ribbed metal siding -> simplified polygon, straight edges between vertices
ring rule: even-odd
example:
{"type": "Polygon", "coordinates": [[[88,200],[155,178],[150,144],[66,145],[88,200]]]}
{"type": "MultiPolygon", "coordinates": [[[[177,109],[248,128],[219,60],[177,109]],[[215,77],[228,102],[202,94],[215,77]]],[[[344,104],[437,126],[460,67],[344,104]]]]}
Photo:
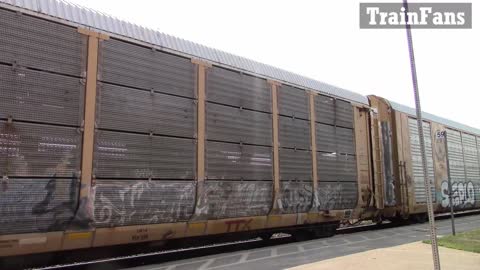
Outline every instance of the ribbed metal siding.
{"type": "MultiPolygon", "coordinates": [[[[480,174],[479,161],[477,149],[477,145],[475,136],[463,133],[462,134],[462,142],[464,158],[465,166],[466,177],[466,181],[471,181],[480,186],[480,174]]],[[[448,135],[447,138],[448,140],[448,135]]]]}
{"type": "Polygon", "coordinates": [[[305,212],[309,211],[312,205],[313,201],[313,183],[310,181],[284,181],[280,183],[281,195],[281,205],[282,213],[298,213],[305,212]]]}
{"type": "Polygon", "coordinates": [[[349,102],[344,101],[340,100],[336,100],[336,125],[349,128],[353,128],[353,109],[351,103],[349,102]]]}
{"type": "Polygon", "coordinates": [[[356,157],[352,155],[329,153],[325,153],[317,152],[317,171],[318,177],[320,182],[357,182],[357,176],[356,157]]]}
{"type": "Polygon", "coordinates": [[[319,211],[324,210],[334,210],[351,209],[355,207],[357,203],[358,193],[357,182],[320,182],[318,188],[318,199],[319,203],[318,208],[319,211]]]}
{"type": "Polygon", "coordinates": [[[163,223],[187,221],[194,211],[195,197],[195,182],[191,181],[172,181],[164,180],[160,181],[136,180],[103,180],[98,182],[95,188],[95,195],[94,214],[96,227],[105,227],[147,224],[163,223]]]}
{"type": "MultiPolygon", "coordinates": [[[[215,219],[235,217],[256,216],[267,215],[272,205],[273,183],[270,181],[207,181],[204,183],[205,191],[205,197],[208,198],[206,207],[207,211],[207,217],[210,219],[215,219]]],[[[233,226],[231,229],[234,230],[233,226]]]]}
{"type": "MultiPolygon", "coordinates": [[[[424,178],[421,154],[417,124],[417,120],[409,117],[408,121],[409,127],[410,143],[411,147],[410,148],[412,160],[412,166],[414,185],[414,196],[416,203],[426,203],[426,195],[424,183],[424,178]]],[[[435,194],[434,175],[434,168],[430,124],[425,122],[423,124],[426,156],[427,158],[428,179],[430,180],[432,188],[432,195],[435,194]]],[[[434,202],[436,196],[432,196],[434,202]]]]}
{"type": "Polygon", "coordinates": [[[81,83],[80,79],[43,72],[0,65],[0,118],[6,119],[10,117],[16,120],[33,121],[59,124],[80,126],[83,113],[83,99],[85,86],[81,83]]]}
{"type": "Polygon", "coordinates": [[[193,179],[195,167],[195,141],[191,139],[164,137],[133,134],[105,131],[97,131],[95,144],[94,157],[94,173],[96,177],[105,178],[151,178],[174,179],[193,179]]]}
{"type": "Polygon", "coordinates": [[[150,92],[107,84],[103,84],[99,90],[98,99],[97,122],[99,128],[117,130],[136,132],[149,134],[149,133],[182,137],[194,138],[196,123],[196,106],[193,100],[185,98],[150,92]]]}
{"type": "Polygon", "coordinates": [[[244,145],[236,144],[213,142],[207,142],[206,147],[206,172],[208,179],[215,180],[273,180],[272,161],[272,148],[270,147],[244,145]]]}
{"type": "Polygon", "coordinates": [[[299,180],[312,180],[312,160],[310,151],[288,149],[280,148],[279,151],[280,175],[280,181],[299,180]]]}
{"type": "Polygon", "coordinates": [[[327,152],[337,152],[342,153],[355,154],[354,135],[352,129],[331,126],[317,123],[316,126],[316,138],[317,150],[327,152]]]}
{"type": "Polygon", "coordinates": [[[314,99],[315,107],[315,115],[316,113],[315,120],[318,122],[326,124],[334,125],[335,121],[335,115],[334,98],[326,96],[321,95],[317,95],[314,99]]]}
{"type": "Polygon", "coordinates": [[[0,49],[0,62],[12,64],[15,63],[19,65],[76,76],[80,76],[85,69],[86,43],[86,36],[82,35],[74,28],[25,15],[18,14],[13,12],[0,9],[0,34],[1,38],[0,49]]]}
{"type": "Polygon", "coordinates": [[[65,230],[70,221],[73,217],[76,210],[78,195],[78,179],[39,179],[29,178],[27,179],[10,179],[2,183],[2,189],[0,193],[0,234],[6,234],[27,233],[65,230]]]}
{"type": "Polygon", "coordinates": [[[465,165],[464,160],[462,143],[461,136],[460,132],[455,130],[447,129],[447,135],[448,155],[450,170],[450,176],[452,182],[465,182],[465,165]]]}
{"type": "Polygon", "coordinates": [[[167,93],[182,96],[193,97],[196,78],[194,65],[190,60],[139,46],[113,39],[102,42],[100,72],[102,80],[106,82],[150,90],[152,89],[157,92],[167,93]]]}
{"type": "Polygon", "coordinates": [[[0,171],[1,175],[6,175],[10,177],[70,177],[75,174],[80,170],[80,162],[82,137],[80,132],[75,128],[60,127],[16,122],[9,124],[4,121],[0,121],[0,171]]]}
{"type": "Polygon", "coordinates": [[[294,148],[308,150],[310,149],[310,122],[300,119],[293,118],[289,117],[279,116],[279,143],[281,147],[288,148],[294,148]]]}
{"type": "Polygon", "coordinates": [[[206,97],[208,101],[239,107],[266,112],[271,112],[271,92],[266,80],[217,67],[209,68],[207,75],[207,82],[206,97]]]}
{"type": "Polygon", "coordinates": [[[261,145],[272,145],[272,118],[271,114],[240,109],[211,103],[207,103],[207,139],[212,140],[242,143],[261,145]]]}
{"type": "Polygon", "coordinates": [[[308,120],[309,118],[309,97],[308,93],[304,90],[285,85],[283,85],[278,88],[278,107],[280,115],[308,120]]]}

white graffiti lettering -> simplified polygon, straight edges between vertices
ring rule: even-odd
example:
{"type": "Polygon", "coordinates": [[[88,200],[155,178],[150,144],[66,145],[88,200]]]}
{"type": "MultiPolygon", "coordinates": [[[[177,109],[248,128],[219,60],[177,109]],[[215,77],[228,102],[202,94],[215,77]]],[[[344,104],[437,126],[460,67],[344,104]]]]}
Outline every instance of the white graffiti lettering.
{"type": "MultiPolygon", "coordinates": [[[[458,207],[465,208],[463,207],[473,206],[475,203],[475,185],[471,182],[465,182],[467,183],[459,182],[452,182],[452,202],[454,207],[458,207]]],[[[449,196],[448,181],[443,181],[441,185],[441,194],[442,198],[441,205],[445,208],[450,206],[449,196]]]]}

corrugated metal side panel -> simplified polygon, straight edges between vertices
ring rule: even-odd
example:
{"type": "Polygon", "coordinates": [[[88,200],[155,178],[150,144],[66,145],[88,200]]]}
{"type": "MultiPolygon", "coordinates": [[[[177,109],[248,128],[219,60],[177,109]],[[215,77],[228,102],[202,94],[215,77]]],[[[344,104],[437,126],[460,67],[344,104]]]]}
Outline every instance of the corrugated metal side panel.
{"type": "Polygon", "coordinates": [[[318,181],[321,182],[336,182],[338,177],[337,176],[337,154],[335,153],[329,153],[317,152],[317,169],[318,181]]]}
{"type": "Polygon", "coordinates": [[[194,138],[196,124],[196,106],[192,99],[185,98],[150,92],[107,84],[103,84],[98,92],[97,104],[97,123],[99,128],[144,133],[149,134],[149,133],[174,136],[194,138]]]}
{"type": "Polygon", "coordinates": [[[319,182],[318,191],[318,198],[319,204],[317,208],[318,211],[327,210],[334,210],[351,209],[355,208],[357,203],[358,191],[357,182],[319,182]]]}
{"type": "Polygon", "coordinates": [[[193,179],[195,168],[195,140],[189,139],[143,135],[106,131],[97,131],[96,138],[94,156],[94,173],[96,177],[103,178],[151,178],[174,179],[193,179]]]}
{"type": "Polygon", "coordinates": [[[320,182],[356,182],[357,178],[356,157],[353,155],[317,152],[317,171],[318,177],[320,182]]]}
{"type": "Polygon", "coordinates": [[[4,119],[11,117],[15,120],[34,121],[46,123],[62,124],[67,125],[80,126],[83,115],[83,107],[84,85],[81,83],[80,79],[43,72],[26,69],[21,69],[0,65],[0,118],[4,119]]]}
{"type": "Polygon", "coordinates": [[[322,124],[316,123],[316,138],[317,150],[325,152],[334,152],[351,154],[355,154],[354,135],[352,129],[338,127],[322,124]]]}
{"type": "Polygon", "coordinates": [[[331,97],[321,95],[317,95],[314,99],[315,107],[315,118],[316,122],[318,122],[326,124],[334,125],[335,121],[335,114],[334,99],[331,97]]]}
{"type": "Polygon", "coordinates": [[[307,150],[311,149],[310,144],[310,122],[301,119],[293,118],[289,117],[279,116],[279,143],[281,147],[288,148],[295,148],[307,150]]]}
{"type": "Polygon", "coordinates": [[[308,94],[305,90],[301,90],[287,85],[283,85],[278,88],[278,104],[279,114],[285,116],[298,118],[306,120],[310,119],[309,118],[309,98],[308,94]]]}
{"type": "Polygon", "coordinates": [[[477,145],[475,136],[463,133],[462,134],[462,142],[464,158],[466,175],[466,181],[470,181],[474,182],[478,185],[480,185],[480,174],[479,161],[477,149],[477,145]]]}
{"type": "Polygon", "coordinates": [[[280,183],[281,193],[281,205],[282,213],[300,213],[309,211],[312,205],[313,201],[313,183],[310,181],[284,181],[280,183]]]}
{"type": "Polygon", "coordinates": [[[354,133],[352,129],[338,127],[337,126],[336,131],[337,149],[338,153],[356,154],[355,153],[354,133]]]}
{"type": "Polygon", "coordinates": [[[136,180],[100,180],[96,182],[95,193],[94,214],[96,227],[105,227],[147,224],[163,223],[187,221],[194,211],[196,185],[194,181],[172,181],[164,180],[160,181],[136,180]]]}
{"type": "Polygon", "coordinates": [[[100,73],[103,81],[116,84],[149,90],[153,89],[154,91],[188,97],[193,97],[196,78],[194,64],[188,59],[172,55],[113,39],[102,42],[100,73]]]}
{"type": "Polygon", "coordinates": [[[235,144],[214,142],[206,142],[206,174],[208,179],[217,180],[272,180],[273,178],[272,159],[272,147],[255,146],[235,144]]]}
{"type": "Polygon", "coordinates": [[[368,105],[368,100],[365,96],[287,71],[244,58],[228,53],[201,45],[127,22],[118,19],[93,10],[55,0],[45,1],[34,0],[28,1],[4,0],[0,0],[0,2],[6,3],[59,18],[79,24],[138,40],[193,56],[202,58],[238,69],[258,74],[265,77],[272,78],[305,88],[336,96],[368,105]]]}
{"type": "Polygon", "coordinates": [[[207,125],[206,129],[207,135],[207,139],[212,140],[252,144],[261,145],[272,145],[272,118],[271,114],[235,108],[211,103],[207,103],[206,109],[207,111],[207,125]]]}
{"type": "Polygon", "coordinates": [[[353,111],[352,104],[349,102],[344,101],[340,100],[336,100],[336,125],[349,128],[353,128],[353,111]]]}
{"type": "Polygon", "coordinates": [[[2,188],[0,191],[0,234],[7,234],[28,233],[54,231],[63,231],[73,218],[77,208],[78,192],[79,188],[78,179],[10,179],[2,184],[2,188]]]}
{"type": "Polygon", "coordinates": [[[0,34],[2,42],[0,52],[0,62],[8,63],[10,64],[15,63],[19,65],[76,76],[80,76],[85,69],[85,63],[83,59],[86,55],[86,38],[82,35],[74,28],[29,16],[17,14],[13,12],[0,9],[0,34]]]}
{"type": "Polygon", "coordinates": [[[451,182],[465,182],[465,165],[464,160],[462,143],[461,136],[460,132],[451,129],[447,129],[447,135],[448,155],[450,170],[451,182]]]}
{"type": "Polygon", "coordinates": [[[335,135],[335,127],[333,126],[322,124],[316,123],[316,143],[317,149],[318,151],[331,152],[337,152],[337,144],[336,146],[337,141],[335,135]]]}
{"type": "Polygon", "coordinates": [[[0,121],[0,174],[12,177],[22,176],[23,177],[70,177],[75,174],[80,170],[81,149],[82,137],[80,132],[75,128],[53,126],[14,122],[11,125],[4,121],[0,121]]]}
{"type": "Polygon", "coordinates": [[[206,214],[209,219],[217,219],[235,217],[254,216],[267,215],[271,207],[272,203],[273,185],[271,181],[207,181],[204,183],[205,191],[206,209],[206,214]]]}
{"type": "MultiPolygon", "coordinates": [[[[426,203],[426,194],[424,184],[424,178],[422,162],[420,145],[418,132],[417,123],[416,119],[408,118],[409,130],[410,142],[411,148],[412,166],[414,185],[414,196],[416,203],[426,203]]],[[[431,192],[433,201],[435,201],[437,197],[432,195],[435,194],[434,175],[434,170],[433,157],[431,135],[431,129],[429,123],[424,122],[423,125],[424,133],[425,147],[427,159],[428,178],[431,182],[432,194],[431,192]]]]}
{"type": "Polygon", "coordinates": [[[217,67],[208,70],[207,77],[206,99],[210,101],[237,107],[241,107],[264,112],[271,112],[271,92],[266,80],[217,67]]]}
{"type": "Polygon", "coordinates": [[[312,165],[311,152],[309,151],[297,150],[280,148],[279,151],[280,175],[280,181],[299,180],[307,180],[312,181],[312,165]]]}
{"type": "Polygon", "coordinates": [[[350,182],[355,182],[357,181],[357,177],[356,156],[352,155],[340,154],[337,157],[337,177],[338,175],[337,181],[350,182]]]}

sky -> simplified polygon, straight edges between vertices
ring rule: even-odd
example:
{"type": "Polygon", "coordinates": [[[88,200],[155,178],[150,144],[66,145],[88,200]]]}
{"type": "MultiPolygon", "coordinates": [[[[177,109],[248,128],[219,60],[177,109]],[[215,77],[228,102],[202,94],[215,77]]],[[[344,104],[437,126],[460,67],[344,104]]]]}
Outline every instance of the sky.
{"type": "MultiPolygon", "coordinates": [[[[406,34],[404,29],[359,29],[359,1],[353,0],[295,0],[243,0],[239,1],[211,0],[101,0],[67,0],[119,18],[172,35],[271,65],[365,95],[374,94],[413,107],[414,101],[406,34]]],[[[480,15],[480,2],[471,1],[473,9],[473,29],[412,29],[422,110],[454,120],[480,129],[480,29],[476,22],[480,15]]],[[[424,0],[408,2],[469,2],[464,0],[433,1],[424,0]]],[[[378,0],[362,2],[383,2],[378,0]]]]}

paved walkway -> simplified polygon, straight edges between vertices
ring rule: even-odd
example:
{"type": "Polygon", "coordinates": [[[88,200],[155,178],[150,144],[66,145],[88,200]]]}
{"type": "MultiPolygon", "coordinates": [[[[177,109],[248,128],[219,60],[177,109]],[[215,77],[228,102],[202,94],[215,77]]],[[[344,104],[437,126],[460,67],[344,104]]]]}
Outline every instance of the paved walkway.
{"type": "MultiPolygon", "coordinates": [[[[255,269],[272,270],[284,269],[337,258],[347,259],[351,254],[363,254],[367,251],[377,252],[384,249],[394,247],[400,248],[405,245],[423,240],[429,237],[428,223],[424,223],[372,231],[361,232],[308,241],[229,253],[222,253],[219,249],[219,254],[203,257],[179,260],[166,263],[136,267],[129,269],[142,270],[164,270],[197,269],[214,269],[237,270],[255,269]]],[[[456,218],[456,224],[457,232],[467,231],[480,228],[480,214],[456,218]]],[[[437,234],[442,235],[450,234],[450,219],[437,220],[437,234]]],[[[389,256],[389,258],[384,258],[386,263],[396,264],[396,258],[389,256]]],[[[359,270],[358,263],[355,259],[355,263],[351,262],[352,269],[359,270]]],[[[413,266],[409,268],[402,267],[401,270],[415,270],[420,268],[413,266]]],[[[391,269],[384,265],[381,270],[391,269]]],[[[476,270],[480,270],[480,264],[477,264],[476,270]]],[[[345,270],[349,268],[343,267],[339,269],[345,270]]],[[[374,269],[369,265],[367,269],[374,269]]],[[[305,268],[309,270],[318,268],[305,268]]],[[[377,256],[375,260],[383,256],[377,256]]],[[[427,266],[427,270],[432,268],[427,266]]]]}
{"type": "MultiPolygon", "coordinates": [[[[413,243],[387,248],[378,249],[335,258],[291,268],[289,270],[328,270],[332,269],[353,270],[365,269],[374,270],[404,270],[408,269],[413,270],[429,270],[433,269],[431,246],[420,242],[413,243]]],[[[442,270],[480,270],[480,254],[452,249],[443,247],[439,247],[442,270]]]]}

